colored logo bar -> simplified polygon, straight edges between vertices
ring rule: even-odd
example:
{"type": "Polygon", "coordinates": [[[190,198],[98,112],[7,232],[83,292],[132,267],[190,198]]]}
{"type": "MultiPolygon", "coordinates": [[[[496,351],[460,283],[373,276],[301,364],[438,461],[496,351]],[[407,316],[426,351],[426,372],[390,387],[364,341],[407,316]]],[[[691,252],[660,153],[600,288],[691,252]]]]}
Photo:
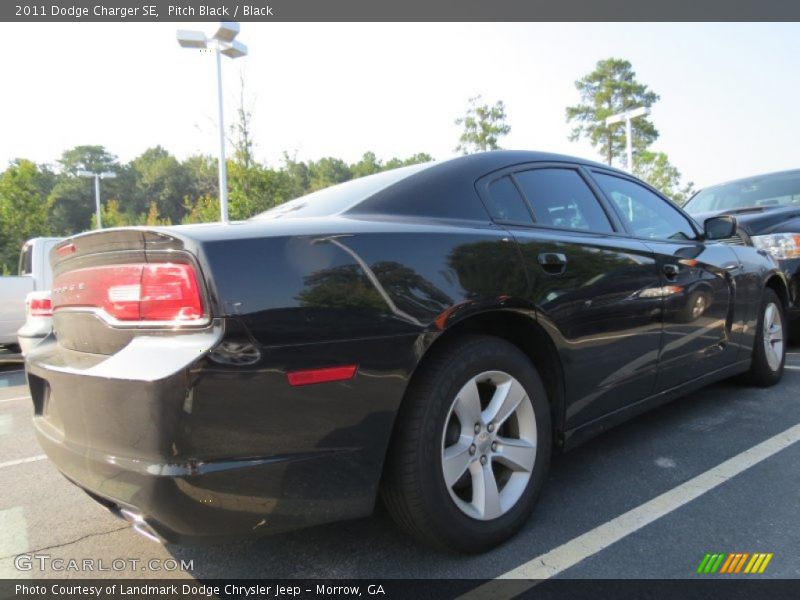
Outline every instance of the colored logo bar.
{"type": "Polygon", "coordinates": [[[740,573],[751,574],[762,574],[773,557],[773,553],[706,553],[696,570],[697,574],[736,574],[740,573]]]}

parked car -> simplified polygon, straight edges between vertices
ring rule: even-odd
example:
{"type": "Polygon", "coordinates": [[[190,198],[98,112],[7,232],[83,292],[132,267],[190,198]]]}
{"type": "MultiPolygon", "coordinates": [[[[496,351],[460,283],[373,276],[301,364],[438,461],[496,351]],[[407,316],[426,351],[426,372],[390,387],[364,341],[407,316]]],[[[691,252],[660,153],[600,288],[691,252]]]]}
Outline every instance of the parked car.
{"type": "Polygon", "coordinates": [[[511,537],[528,518],[545,480],[553,448],[566,449],[634,415],[719,379],[742,374],[757,386],[774,385],[783,375],[786,280],[772,257],[749,246],[718,243],[736,235],[736,220],[726,216],[705,220],[704,230],[650,186],[605,165],[547,153],[498,151],[398,169],[341,184],[283,204],[244,223],[99,230],[64,240],[51,254],[56,276],[52,292],[55,332],[26,357],[37,436],[45,452],[66,477],[148,536],[177,543],[266,534],[370,514],[379,494],[399,525],[425,543],[466,552],[481,552],[511,537]]]}
{"type": "Polygon", "coordinates": [[[26,312],[25,303],[27,294],[32,291],[48,290],[51,286],[52,273],[48,257],[49,252],[62,238],[47,238],[42,237],[29,240],[22,247],[19,260],[18,275],[0,277],[0,346],[5,346],[19,352],[17,333],[26,320],[26,312]]]}
{"type": "Polygon", "coordinates": [[[26,297],[25,303],[26,311],[26,322],[18,331],[18,344],[23,355],[27,354],[30,350],[40,343],[52,330],[52,315],[51,294],[49,290],[29,292],[26,297]]]}
{"type": "Polygon", "coordinates": [[[699,191],[685,204],[685,210],[699,220],[718,215],[735,215],[741,229],[757,248],[768,252],[777,259],[789,282],[788,315],[791,321],[793,337],[800,339],[800,169],[750,177],[712,186],[699,191]]]}

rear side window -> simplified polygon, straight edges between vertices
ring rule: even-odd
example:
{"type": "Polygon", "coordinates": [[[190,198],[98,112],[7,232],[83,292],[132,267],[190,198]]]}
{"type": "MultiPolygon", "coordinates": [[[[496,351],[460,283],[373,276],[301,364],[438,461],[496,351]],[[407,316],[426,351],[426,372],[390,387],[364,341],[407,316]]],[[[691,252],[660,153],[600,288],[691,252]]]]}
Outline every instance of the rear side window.
{"type": "Polygon", "coordinates": [[[613,229],[607,216],[599,202],[583,179],[575,170],[560,168],[543,168],[516,173],[515,177],[519,183],[533,210],[535,219],[538,224],[561,228],[604,233],[612,233],[613,229]]]}
{"type": "Polygon", "coordinates": [[[696,239],[696,232],[685,217],[673,205],[642,186],[627,179],[595,172],[595,179],[606,194],[616,205],[634,236],[642,238],[688,240],[696,239]]]}
{"type": "Polygon", "coordinates": [[[506,176],[491,182],[488,188],[488,209],[492,217],[497,220],[532,224],[533,220],[524,200],[510,177],[506,176]]]}
{"type": "Polygon", "coordinates": [[[33,269],[32,265],[33,245],[25,244],[22,249],[19,260],[19,274],[20,276],[32,274],[33,269]]]}

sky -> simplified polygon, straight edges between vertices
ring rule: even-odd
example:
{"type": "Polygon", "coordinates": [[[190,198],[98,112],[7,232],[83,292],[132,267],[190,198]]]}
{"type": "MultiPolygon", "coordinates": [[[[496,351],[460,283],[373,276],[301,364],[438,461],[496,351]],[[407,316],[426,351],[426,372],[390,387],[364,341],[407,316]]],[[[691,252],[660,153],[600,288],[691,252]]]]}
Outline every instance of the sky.
{"type": "MultiPolygon", "coordinates": [[[[662,97],[650,114],[661,135],[652,148],[667,153],[673,165],[698,186],[770,171],[800,167],[800,24],[491,23],[467,24],[358,23],[243,23],[239,39],[249,46],[249,56],[222,64],[226,125],[231,125],[240,97],[240,78],[245,79],[245,103],[252,113],[256,158],[277,167],[285,150],[300,161],[335,155],[353,163],[368,149],[385,159],[427,152],[439,160],[452,156],[461,130],[453,121],[465,112],[468,98],[480,93],[487,102],[505,101],[511,133],[500,141],[505,148],[549,151],[602,160],[589,142],[570,142],[564,107],[580,101],[574,82],[592,70],[598,60],[614,56],[630,60],[639,79],[662,97]]],[[[0,167],[18,157],[54,165],[63,150],[82,144],[101,144],[125,162],[158,144],[182,159],[194,153],[217,154],[218,140],[214,54],[180,48],[175,39],[176,28],[213,31],[214,23],[1,23],[0,28],[0,62],[3,84],[0,94],[0,167]]]]}

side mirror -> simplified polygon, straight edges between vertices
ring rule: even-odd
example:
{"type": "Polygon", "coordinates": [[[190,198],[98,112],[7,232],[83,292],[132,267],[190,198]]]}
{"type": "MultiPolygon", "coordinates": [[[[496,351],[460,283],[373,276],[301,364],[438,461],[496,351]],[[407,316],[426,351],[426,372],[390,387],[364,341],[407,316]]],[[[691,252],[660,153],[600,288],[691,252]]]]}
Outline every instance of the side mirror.
{"type": "Polygon", "coordinates": [[[706,219],[704,223],[704,232],[706,240],[716,240],[732,238],[737,234],[738,226],[736,219],[730,216],[717,216],[706,219]]]}

